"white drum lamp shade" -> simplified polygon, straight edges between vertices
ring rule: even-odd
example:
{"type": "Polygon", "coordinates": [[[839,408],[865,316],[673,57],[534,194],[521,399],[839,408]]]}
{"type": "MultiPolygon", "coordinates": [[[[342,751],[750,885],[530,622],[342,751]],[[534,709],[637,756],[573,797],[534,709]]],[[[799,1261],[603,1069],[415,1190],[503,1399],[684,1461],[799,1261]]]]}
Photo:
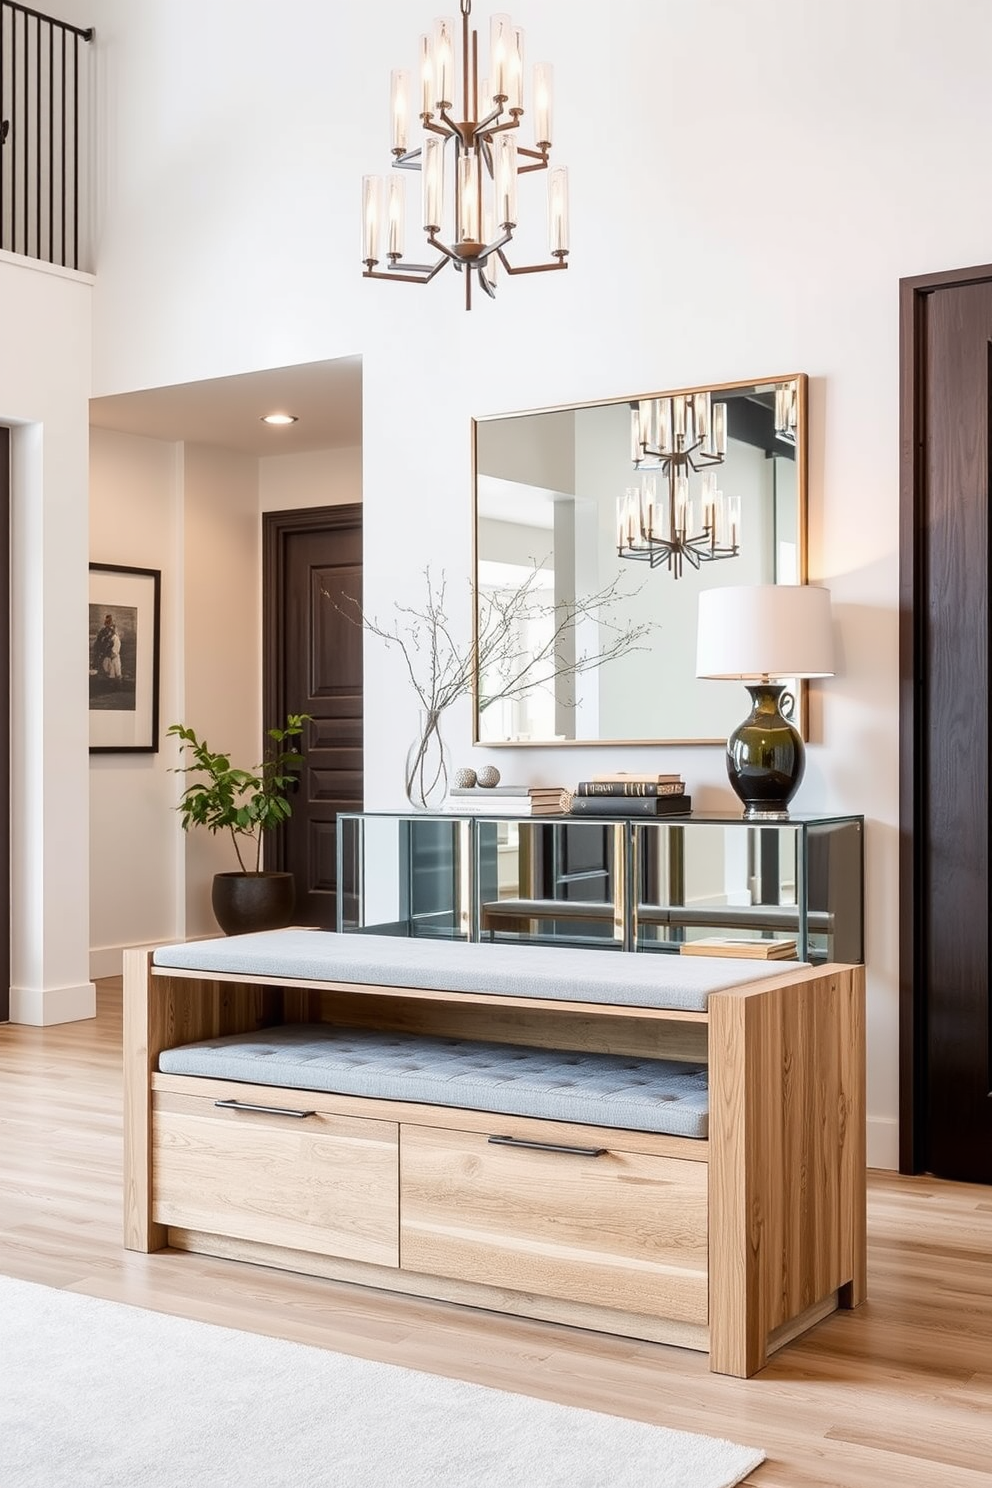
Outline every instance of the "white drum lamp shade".
{"type": "Polygon", "coordinates": [[[833,642],[829,591],[805,584],[713,587],[699,594],[696,675],[702,678],[735,680],[833,676],[833,642]]]}
{"type": "Polygon", "coordinates": [[[744,804],[746,818],[788,818],[788,804],[799,785],[805,769],[805,750],[799,730],[782,713],[780,704],[788,679],[832,676],[834,671],[830,595],[826,589],[803,585],[761,585],[709,589],[699,594],[696,675],[702,678],[745,681],[752,700],[752,712],[730,736],[727,747],[727,767],[730,784],[744,804]]]}

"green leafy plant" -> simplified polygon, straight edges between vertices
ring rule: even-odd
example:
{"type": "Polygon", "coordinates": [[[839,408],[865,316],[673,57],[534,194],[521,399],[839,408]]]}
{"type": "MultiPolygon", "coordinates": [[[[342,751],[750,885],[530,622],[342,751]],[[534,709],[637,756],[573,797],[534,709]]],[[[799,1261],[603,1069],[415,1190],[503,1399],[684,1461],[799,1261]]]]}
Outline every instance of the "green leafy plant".
{"type": "Polygon", "coordinates": [[[305,758],[293,745],[311,716],[289,714],[283,727],[274,727],[267,731],[268,746],[263,760],[248,770],[232,766],[229,755],[214,752],[192,729],[178,722],[166,731],[180,739],[188,761],[177,770],[189,776],[201,776],[187,785],[178,806],[184,831],[200,825],[212,833],[229,830],[242,873],[260,873],[262,834],[284,822],[292,813],[290,795],[297,782],[305,758]],[[245,863],[254,853],[254,868],[245,863]]]}

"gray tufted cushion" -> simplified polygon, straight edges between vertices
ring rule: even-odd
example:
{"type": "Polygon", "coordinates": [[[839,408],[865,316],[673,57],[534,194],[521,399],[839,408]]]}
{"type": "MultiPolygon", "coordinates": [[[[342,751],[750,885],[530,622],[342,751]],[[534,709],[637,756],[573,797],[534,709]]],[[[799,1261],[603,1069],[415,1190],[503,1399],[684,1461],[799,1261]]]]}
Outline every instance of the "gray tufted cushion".
{"type": "Polygon", "coordinates": [[[471,992],[705,1012],[710,992],[778,974],[801,963],[675,956],[552,946],[477,944],[439,940],[351,934],[299,929],[274,931],[160,947],[152,957],[157,966],[238,974],[293,978],[308,981],[338,981],[464,992],[471,992]]]}
{"type": "Polygon", "coordinates": [[[707,1101],[706,1067],[667,1061],[553,1050],[397,1033],[298,1024],[206,1040],[161,1052],[159,1066],[164,1073],[200,1076],[299,1089],[414,1102],[692,1137],[707,1136],[707,1101]]]}

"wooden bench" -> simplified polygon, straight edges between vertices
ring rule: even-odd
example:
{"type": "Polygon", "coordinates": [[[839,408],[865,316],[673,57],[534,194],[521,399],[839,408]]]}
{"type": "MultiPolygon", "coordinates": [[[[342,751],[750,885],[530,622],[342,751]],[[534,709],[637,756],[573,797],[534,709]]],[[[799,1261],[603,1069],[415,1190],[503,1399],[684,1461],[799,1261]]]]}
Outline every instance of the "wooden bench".
{"type": "Polygon", "coordinates": [[[750,1376],[780,1347],[838,1307],[856,1307],[865,1296],[864,968],[782,966],[601,951],[397,941],[314,932],[281,932],[158,950],[188,965],[153,965],[154,948],[133,949],[125,957],[125,1244],[136,1251],[173,1247],[708,1351],[712,1370],[750,1376]],[[708,1135],[702,1138],[447,1105],[161,1072],[162,1051],[227,1035],[257,1033],[286,1024],[377,1032],[708,1065],[708,1135]],[[683,984],[708,976],[725,982],[692,1008],[683,984]],[[279,951],[302,933],[311,952],[302,960],[279,951]],[[661,1006],[675,980],[682,1006],[661,1006]],[[398,957],[408,973],[382,980],[398,957]]]}

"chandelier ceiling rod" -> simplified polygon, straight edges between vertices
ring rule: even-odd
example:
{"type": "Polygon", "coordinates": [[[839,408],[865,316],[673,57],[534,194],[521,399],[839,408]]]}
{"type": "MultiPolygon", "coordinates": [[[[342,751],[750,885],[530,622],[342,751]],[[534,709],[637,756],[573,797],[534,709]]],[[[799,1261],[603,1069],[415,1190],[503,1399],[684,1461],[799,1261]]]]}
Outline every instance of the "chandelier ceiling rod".
{"type": "Polygon", "coordinates": [[[535,66],[533,89],[535,147],[520,145],[517,136],[524,113],[523,34],[504,13],[491,17],[489,75],[480,87],[478,33],[470,28],[471,0],[460,0],[461,24],[462,119],[453,118],[454,20],[446,17],[436,21],[434,37],[421,36],[419,69],[421,143],[409,148],[409,75],[402,69],[391,74],[393,169],[422,173],[422,224],[428,243],[440,256],[431,264],[412,263],[404,260],[405,187],[401,176],[391,176],[386,191],[381,177],[363,177],[363,277],[421,284],[430,282],[449,262],[465,276],[465,309],[471,309],[473,279],[490,298],[494,298],[498,264],[510,275],[566,269],[569,249],[567,170],[551,164],[552,70],[549,63],[535,66]],[[517,176],[547,169],[551,262],[513,266],[505,253],[518,224],[517,176]],[[445,212],[445,146],[453,140],[453,206],[450,215],[445,212]],[[379,229],[385,228],[387,268],[380,270],[379,229]],[[451,231],[442,237],[446,219],[451,231]]]}

